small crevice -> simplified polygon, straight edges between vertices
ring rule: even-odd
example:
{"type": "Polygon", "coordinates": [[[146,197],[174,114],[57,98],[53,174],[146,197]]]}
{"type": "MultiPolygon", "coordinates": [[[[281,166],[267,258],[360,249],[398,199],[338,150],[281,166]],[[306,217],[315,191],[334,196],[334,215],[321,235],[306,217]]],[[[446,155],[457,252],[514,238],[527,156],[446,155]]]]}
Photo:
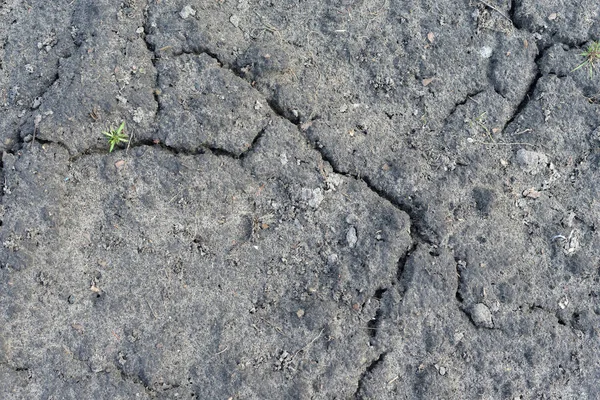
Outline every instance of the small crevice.
{"type": "Polygon", "coordinates": [[[179,148],[172,147],[160,142],[156,142],[150,139],[137,141],[130,149],[133,149],[142,146],[158,147],[175,155],[181,155],[192,156],[210,153],[214,156],[232,158],[230,159],[239,160],[244,159],[247,155],[253,151],[255,146],[265,132],[266,128],[263,128],[254,138],[252,142],[248,148],[242,152],[238,154],[225,149],[207,144],[202,144],[193,149],[179,148]]]}
{"type": "Polygon", "coordinates": [[[424,233],[424,223],[419,222],[423,219],[418,214],[418,212],[413,205],[399,201],[385,191],[378,188],[373,184],[368,176],[358,177],[356,178],[363,181],[369,188],[372,191],[382,198],[388,201],[394,206],[408,215],[411,222],[411,227],[410,232],[413,242],[422,242],[430,245],[437,248],[437,238],[433,232],[424,233]]]}
{"type": "Polygon", "coordinates": [[[442,122],[442,126],[446,126],[448,121],[457,110],[459,107],[465,105],[469,100],[473,101],[473,97],[475,97],[480,94],[484,92],[484,90],[480,89],[477,90],[466,95],[464,99],[456,103],[448,114],[443,120],[442,122]]]}
{"type": "MultiPolygon", "coordinates": [[[[290,117],[286,112],[284,109],[282,109],[278,103],[272,99],[266,98],[266,100],[272,111],[277,115],[287,120],[298,127],[300,130],[300,124],[301,122],[299,116],[297,117],[290,117]]],[[[315,118],[311,119],[314,120],[315,118]]]]}
{"type": "Polygon", "coordinates": [[[463,298],[461,293],[459,292],[461,291],[462,277],[461,273],[464,268],[466,264],[461,260],[457,257],[455,256],[454,258],[457,283],[455,295],[455,299],[461,304],[465,303],[464,302],[464,298],[463,298]]]}
{"type": "Polygon", "coordinates": [[[517,29],[519,30],[523,29],[523,27],[520,21],[517,21],[516,14],[516,9],[521,6],[520,0],[511,0],[510,3],[510,7],[508,11],[508,16],[512,22],[513,26],[517,29]]]}
{"type": "Polygon", "coordinates": [[[59,70],[60,66],[60,58],[57,62],[56,71],[52,76],[49,83],[48,83],[42,91],[36,98],[43,98],[46,94],[54,85],[60,78],[59,70]]]}
{"type": "MultiPolygon", "coordinates": [[[[121,148],[116,148],[114,152],[128,152],[139,147],[150,147],[159,148],[174,155],[194,156],[209,153],[218,157],[225,157],[237,160],[241,160],[254,150],[255,146],[263,135],[266,129],[264,127],[255,137],[249,147],[241,153],[237,154],[221,148],[204,144],[192,149],[177,148],[149,139],[135,141],[135,144],[121,148]]],[[[91,155],[105,155],[109,154],[106,148],[102,147],[89,148],[81,152],[75,154],[71,154],[70,150],[63,142],[43,139],[37,137],[32,141],[23,143],[16,152],[6,152],[10,154],[19,154],[24,148],[36,143],[41,146],[46,145],[53,145],[61,147],[70,155],[68,161],[72,163],[76,162],[83,157],[91,155]]],[[[3,171],[3,165],[0,160],[0,176],[3,171]]]]}
{"type": "MultiPolygon", "coordinates": [[[[587,42],[577,43],[567,43],[560,41],[553,41],[545,46],[539,51],[534,60],[537,69],[535,77],[531,81],[525,94],[519,103],[516,107],[514,112],[504,125],[502,131],[509,127],[524,110],[532,99],[540,79],[544,76],[539,65],[540,60],[545,56],[547,50],[556,44],[566,45],[569,49],[583,46],[587,42]]],[[[557,75],[560,79],[562,77],[557,75]]]]}
{"type": "Polygon", "coordinates": [[[161,105],[159,97],[160,90],[159,81],[159,74],[156,63],[157,61],[157,56],[154,45],[147,40],[147,36],[149,35],[148,20],[148,14],[142,24],[144,31],[144,42],[148,51],[151,55],[150,60],[155,70],[156,74],[153,93],[153,97],[156,103],[157,107],[155,115],[156,131],[158,133],[158,126],[159,114],[161,111],[161,105]]]}
{"type": "Polygon", "coordinates": [[[550,46],[547,46],[538,53],[535,58],[534,61],[537,70],[535,76],[530,83],[527,90],[525,94],[519,103],[516,107],[512,115],[503,126],[501,131],[504,131],[523,111],[527,106],[532,98],[537,87],[538,82],[543,75],[541,72],[539,65],[539,60],[544,56],[546,51],[550,46]]]}
{"type": "MultiPolygon", "coordinates": [[[[40,145],[40,147],[44,145],[53,145],[58,146],[62,148],[69,154],[71,154],[67,146],[63,143],[59,141],[55,141],[43,139],[38,137],[33,138],[29,141],[25,142],[19,134],[19,142],[15,146],[16,150],[12,151],[5,150],[6,153],[15,156],[21,156],[24,149],[29,149],[36,143],[40,145]]],[[[4,164],[0,163],[0,169],[2,169],[4,164]]]]}
{"type": "Polygon", "coordinates": [[[258,134],[253,138],[253,140],[248,148],[242,152],[238,157],[237,155],[237,159],[243,159],[254,150],[256,146],[260,140],[263,136],[266,130],[266,126],[264,128],[260,130],[258,134]]]}
{"type": "Polygon", "coordinates": [[[402,293],[407,288],[403,284],[408,281],[408,277],[405,276],[406,266],[409,260],[411,255],[415,252],[419,244],[419,240],[413,240],[410,250],[409,248],[404,255],[398,260],[397,266],[396,279],[400,287],[398,288],[402,293]]]}
{"type": "Polygon", "coordinates": [[[525,95],[517,106],[514,112],[505,124],[501,131],[503,131],[519,116],[529,103],[532,98],[536,88],[539,80],[542,76],[541,72],[538,71],[536,75],[530,84],[527,91],[525,95]]]}
{"type": "Polygon", "coordinates": [[[383,362],[388,352],[382,352],[378,357],[378,358],[374,360],[366,367],[365,371],[361,374],[358,382],[357,389],[352,397],[355,399],[361,399],[361,392],[364,386],[365,381],[367,377],[379,364],[383,362]]]}
{"type": "Polygon", "coordinates": [[[194,156],[209,153],[216,156],[221,156],[234,159],[239,159],[245,152],[240,155],[231,152],[220,148],[207,145],[201,145],[193,149],[179,148],[172,147],[160,142],[156,142],[149,139],[137,141],[135,145],[129,147],[129,150],[141,147],[150,147],[159,148],[172,154],[175,155],[194,156]]]}
{"type": "Polygon", "coordinates": [[[376,310],[375,315],[372,319],[368,321],[367,326],[370,338],[370,345],[373,345],[373,342],[377,335],[383,312],[382,313],[381,306],[381,300],[383,296],[387,291],[387,288],[380,288],[376,290],[376,291],[372,298],[372,299],[377,301],[378,305],[376,310]]]}

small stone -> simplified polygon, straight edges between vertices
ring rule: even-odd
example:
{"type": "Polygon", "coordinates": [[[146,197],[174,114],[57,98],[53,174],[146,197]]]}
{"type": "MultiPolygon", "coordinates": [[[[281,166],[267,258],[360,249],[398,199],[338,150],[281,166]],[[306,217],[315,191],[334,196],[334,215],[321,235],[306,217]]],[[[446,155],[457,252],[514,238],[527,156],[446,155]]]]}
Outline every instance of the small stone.
{"type": "Polygon", "coordinates": [[[143,33],[144,32],[144,28],[143,27],[139,27],[136,29],[136,33],[139,34],[143,33]]]}
{"type": "Polygon", "coordinates": [[[140,107],[136,108],[133,113],[133,118],[134,122],[139,123],[141,123],[143,119],[145,114],[144,110],[140,107]]]}
{"type": "Polygon", "coordinates": [[[286,165],[288,163],[288,159],[286,153],[281,153],[280,156],[280,161],[282,165],[286,165]]]}
{"type": "Polygon", "coordinates": [[[353,225],[348,231],[346,235],[346,239],[349,247],[354,248],[355,247],[358,240],[356,228],[353,225]]]}
{"type": "Polygon", "coordinates": [[[445,367],[440,367],[439,370],[440,375],[444,376],[445,375],[447,371],[445,367]]]}
{"type": "Polygon", "coordinates": [[[493,324],[491,311],[489,309],[486,305],[481,303],[476,303],[469,311],[470,315],[473,322],[477,327],[493,328],[493,324]]]}
{"type": "Polygon", "coordinates": [[[491,57],[492,56],[493,50],[492,48],[488,46],[485,46],[480,49],[480,53],[481,57],[487,59],[491,57]]]}
{"type": "Polygon", "coordinates": [[[328,190],[334,190],[342,184],[343,184],[343,180],[342,176],[334,173],[327,175],[326,182],[328,190]]]}
{"type": "Polygon", "coordinates": [[[321,188],[312,189],[308,188],[303,188],[301,195],[303,200],[307,201],[309,206],[316,209],[320,205],[324,198],[321,188]]]}
{"type": "Polygon", "coordinates": [[[556,20],[558,15],[556,14],[558,13],[551,13],[548,17],[549,20],[552,21],[556,20]]]}
{"type": "Polygon", "coordinates": [[[522,148],[523,149],[518,150],[516,156],[517,163],[519,164],[524,171],[532,174],[536,174],[542,170],[547,166],[549,161],[547,156],[544,153],[532,151],[527,150],[522,148]]]}
{"type": "Polygon", "coordinates": [[[457,343],[461,341],[464,337],[464,332],[455,332],[454,335],[454,339],[455,343],[457,343]]]}
{"type": "Polygon", "coordinates": [[[298,318],[302,318],[305,314],[305,311],[303,309],[299,309],[296,313],[296,314],[298,318]]]}
{"type": "Polygon", "coordinates": [[[531,188],[523,191],[522,195],[529,198],[536,199],[540,197],[542,193],[534,189],[536,188],[531,188]]]}
{"type": "Polygon", "coordinates": [[[41,97],[36,97],[33,101],[31,108],[35,110],[36,109],[41,105],[42,99],[41,97]]]}
{"type": "Polygon", "coordinates": [[[181,10],[180,14],[181,18],[185,20],[191,16],[195,16],[196,15],[196,11],[189,5],[187,5],[181,10]]]}
{"type": "Polygon", "coordinates": [[[565,309],[568,306],[569,302],[568,298],[565,296],[559,300],[558,304],[561,309],[565,309]]]}

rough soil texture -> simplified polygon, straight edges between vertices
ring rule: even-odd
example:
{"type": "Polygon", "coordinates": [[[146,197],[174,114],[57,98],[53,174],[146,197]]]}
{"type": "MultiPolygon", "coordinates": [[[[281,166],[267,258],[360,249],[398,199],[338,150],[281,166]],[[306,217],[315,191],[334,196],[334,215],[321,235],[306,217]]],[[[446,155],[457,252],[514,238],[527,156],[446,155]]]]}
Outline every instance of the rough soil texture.
{"type": "Polygon", "coordinates": [[[29,1],[1,0],[0,5],[0,146],[2,150],[0,209],[0,386],[3,399],[600,399],[600,69],[592,77],[585,68],[572,71],[585,60],[580,53],[600,37],[600,7],[597,0],[423,0],[419,1],[303,0],[124,0],[29,1]],[[131,142],[110,153],[102,132],[124,121],[131,142]]]}

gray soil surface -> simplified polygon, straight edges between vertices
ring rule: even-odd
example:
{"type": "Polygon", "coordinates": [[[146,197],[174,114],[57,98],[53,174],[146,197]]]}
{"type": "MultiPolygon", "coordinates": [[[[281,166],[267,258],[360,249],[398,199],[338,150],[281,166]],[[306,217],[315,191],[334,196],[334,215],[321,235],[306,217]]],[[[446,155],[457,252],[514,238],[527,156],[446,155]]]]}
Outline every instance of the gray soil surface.
{"type": "Polygon", "coordinates": [[[72,0],[0,0],[0,149],[2,153],[0,207],[0,399],[510,399],[600,399],[600,68],[590,75],[581,53],[600,37],[600,6],[597,0],[328,0],[72,0]],[[123,123],[130,140],[109,153],[104,131],[123,123]]]}

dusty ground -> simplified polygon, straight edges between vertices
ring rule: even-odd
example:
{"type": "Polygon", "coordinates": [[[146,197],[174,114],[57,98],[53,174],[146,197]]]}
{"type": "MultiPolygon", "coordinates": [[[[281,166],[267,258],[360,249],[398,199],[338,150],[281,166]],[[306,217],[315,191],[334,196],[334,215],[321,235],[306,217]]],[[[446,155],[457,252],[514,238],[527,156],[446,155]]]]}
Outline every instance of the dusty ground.
{"type": "Polygon", "coordinates": [[[0,398],[9,399],[600,399],[600,180],[600,70],[590,76],[580,53],[600,37],[600,7],[597,0],[423,0],[419,1],[303,0],[126,0],[0,1],[0,146],[3,150],[0,241],[0,398]],[[104,131],[124,121],[131,142],[109,154],[104,131]]]}

